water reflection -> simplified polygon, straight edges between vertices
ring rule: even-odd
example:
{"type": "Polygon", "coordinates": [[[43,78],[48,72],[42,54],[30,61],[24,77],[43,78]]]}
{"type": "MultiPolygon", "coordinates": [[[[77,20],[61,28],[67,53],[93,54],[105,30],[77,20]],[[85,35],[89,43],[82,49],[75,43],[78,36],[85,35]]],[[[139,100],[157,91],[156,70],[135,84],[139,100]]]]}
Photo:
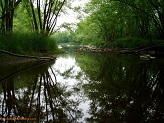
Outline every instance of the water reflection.
{"type": "MultiPolygon", "coordinates": [[[[68,99],[71,94],[71,92],[66,91],[66,86],[61,85],[57,82],[55,73],[53,71],[50,64],[47,64],[27,70],[13,77],[13,76],[1,82],[1,86],[0,90],[1,92],[0,113],[0,117],[3,118],[14,118],[18,117],[31,118],[36,118],[37,122],[41,122],[70,123],[75,122],[80,116],[81,118],[81,113],[77,108],[79,102],[74,100],[68,99]]],[[[8,122],[14,122],[12,121],[5,121],[8,122]]]]}
{"type": "Polygon", "coordinates": [[[83,69],[90,79],[86,84],[83,84],[83,87],[87,96],[91,101],[90,106],[89,113],[92,117],[85,119],[91,123],[95,122],[98,123],[120,123],[124,122],[131,123],[137,123],[144,122],[159,123],[164,121],[164,83],[163,85],[164,77],[164,65],[160,64],[153,61],[146,61],[137,60],[135,57],[130,59],[121,56],[117,57],[112,55],[107,55],[103,57],[98,57],[94,54],[91,56],[84,55],[83,58],[79,57],[77,59],[79,62],[82,69],[83,69]]]}
{"type": "MultiPolygon", "coordinates": [[[[164,77],[164,67],[163,62],[154,60],[152,61],[143,61],[134,56],[124,55],[101,54],[97,53],[80,53],[76,54],[68,54],[59,56],[55,62],[40,65],[34,64],[33,67],[27,67],[19,65],[17,66],[13,66],[14,70],[3,68],[3,71],[8,71],[1,75],[0,92],[0,118],[18,117],[31,118],[36,118],[36,121],[26,121],[29,122],[36,122],[75,123],[123,123],[138,123],[142,122],[155,123],[159,123],[164,121],[164,83],[163,85],[164,77]]],[[[5,121],[8,122],[18,122],[16,121],[5,121]]]]}

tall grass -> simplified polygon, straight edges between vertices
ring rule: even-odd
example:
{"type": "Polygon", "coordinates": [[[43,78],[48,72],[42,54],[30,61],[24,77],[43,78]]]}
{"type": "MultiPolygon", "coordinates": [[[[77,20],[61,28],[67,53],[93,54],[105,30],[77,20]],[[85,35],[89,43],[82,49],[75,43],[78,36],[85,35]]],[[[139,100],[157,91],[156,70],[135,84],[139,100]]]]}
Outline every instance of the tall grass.
{"type": "Polygon", "coordinates": [[[38,53],[44,53],[55,52],[57,49],[57,45],[55,41],[52,37],[48,37],[37,33],[11,33],[13,34],[1,35],[0,33],[0,49],[3,50],[9,51],[15,53],[23,54],[38,53]]]}

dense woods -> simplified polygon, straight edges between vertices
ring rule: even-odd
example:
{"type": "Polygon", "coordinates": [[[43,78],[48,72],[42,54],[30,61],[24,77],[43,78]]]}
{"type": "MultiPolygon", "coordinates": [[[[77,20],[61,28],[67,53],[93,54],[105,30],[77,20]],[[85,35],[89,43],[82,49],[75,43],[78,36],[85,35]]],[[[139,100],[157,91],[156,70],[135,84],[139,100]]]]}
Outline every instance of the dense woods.
{"type": "Polygon", "coordinates": [[[163,43],[164,27],[164,1],[162,0],[106,0],[90,0],[90,2],[86,4],[87,5],[83,8],[75,8],[78,12],[82,11],[86,13],[87,13],[87,17],[85,19],[81,19],[81,20],[77,25],[77,29],[73,32],[71,30],[71,35],[73,33],[75,41],[80,42],[84,44],[98,45],[104,45],[110,47],[131,47],[148,46],[160,43],[163,43]]]}
{"type": "MultiPolygon", "coordinates": [[[[124,48],[141,47],[145,47],[160,44],[158,48],[162,49],[163,45],[164,35],[164,1],[162,0],[104,0],[89,0],[87,4],[83,7],[77,6],[73,8],[69,6],[65,6],[67,2],[70,3],[74,1],[58,0],[44,0],[46,1],[38,0],[0,0],[0,25],[1,39],[1,44],[0,48],[5,50],[6,45],[5,40],[3,36],[7,34],[15,33],[22,34],[19,32],[34,32],[35,34],[31,36],[25,36],[28,37],[33,37],[26,40],[31,40],[38,35],[44,39],[44,36],[49,38],[52,34],[57,43],[72,43],[90,45],[102,46],[112,48],[124,48]],[[66,23],[60,26],[65,28],[65,32],[55,30],[57,19],[62,11],[67,11],[66,7],[70,8],[78,13],[78,17],[76,17],[80,20],[76,25],[76,29],[72,28],[72,24],[66,23]],[[83,17],[82,13],[85,13],[85,16],[83,17]]],[[[34,48],[40,51],[47,51],[47,48],[34,48]]],[[[36,44],[35,40],[33,44],[40,46],[41,42],[37,43],[36,44]]],[[[44,45],[44,43],[41,44],[44,45]]]]}
{"type": "MultiPolygon", "coordinates": [[[[163,7],[164,5],[164,1],[160,0],[144,0],[146,1],[138,0],[120,0],[100,1],[92,0],[90,4],[89,5],[88,9],[92,14],[83,22],[81,24],[85,23],[89,23],[94,22],[91,24],[95,24],[99,27],[100,31],[96,33],[103,33],[99,35],[101,35],[103,40],[106,41],[112,41],[121,37],[127,37],[148,38],[154,38],[163,39],[164,27],[164,13],[163,7]]],[[[94,25],[93,28],[95,27],[94,25]]]]}

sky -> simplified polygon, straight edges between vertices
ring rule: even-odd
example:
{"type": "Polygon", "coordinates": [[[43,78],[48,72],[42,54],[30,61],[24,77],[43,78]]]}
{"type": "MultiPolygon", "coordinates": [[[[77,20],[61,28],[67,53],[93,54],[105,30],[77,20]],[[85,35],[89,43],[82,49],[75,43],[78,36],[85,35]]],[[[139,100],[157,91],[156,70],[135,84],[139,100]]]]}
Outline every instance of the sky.
{"type": "MultiPolygon", "coordinates": [[[[66,14],[62,14],[59,18],[58,16],[56,27],[57,25],[57,29],[61,24],[66,23],[76,23],[80,21],[77,19],[78,14],[72,10],[70,9],[68,9],[66,14]]],[[[83,7],[85,4],[86,2],[87,4],[88,0],[73,0],[71,3],[71,5],[73,8],[78,6],[83,7]]],[[[60,29],[60,31],[64,31],[66,29],[61,28],[63,29],[60,29]]]]}

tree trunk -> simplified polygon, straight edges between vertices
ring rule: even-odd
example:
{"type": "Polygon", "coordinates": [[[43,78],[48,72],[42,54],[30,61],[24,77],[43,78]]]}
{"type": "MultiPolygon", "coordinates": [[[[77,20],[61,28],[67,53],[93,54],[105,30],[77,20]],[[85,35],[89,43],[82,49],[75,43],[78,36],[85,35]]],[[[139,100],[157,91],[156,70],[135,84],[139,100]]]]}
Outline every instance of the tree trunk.
{"type": "Polygon", "coordinates": [[[0,2],[2,13],[2,17],[1,15],[0,19],[2,19],[1,24],[1,30],[3,34],[12,32],[13,28],[13,21],[14,11],[15,9],[19,4],[22,0],[16,0],[18,1],[14,0],[3,0],[3,1],[1,0],[0,2]]]}

